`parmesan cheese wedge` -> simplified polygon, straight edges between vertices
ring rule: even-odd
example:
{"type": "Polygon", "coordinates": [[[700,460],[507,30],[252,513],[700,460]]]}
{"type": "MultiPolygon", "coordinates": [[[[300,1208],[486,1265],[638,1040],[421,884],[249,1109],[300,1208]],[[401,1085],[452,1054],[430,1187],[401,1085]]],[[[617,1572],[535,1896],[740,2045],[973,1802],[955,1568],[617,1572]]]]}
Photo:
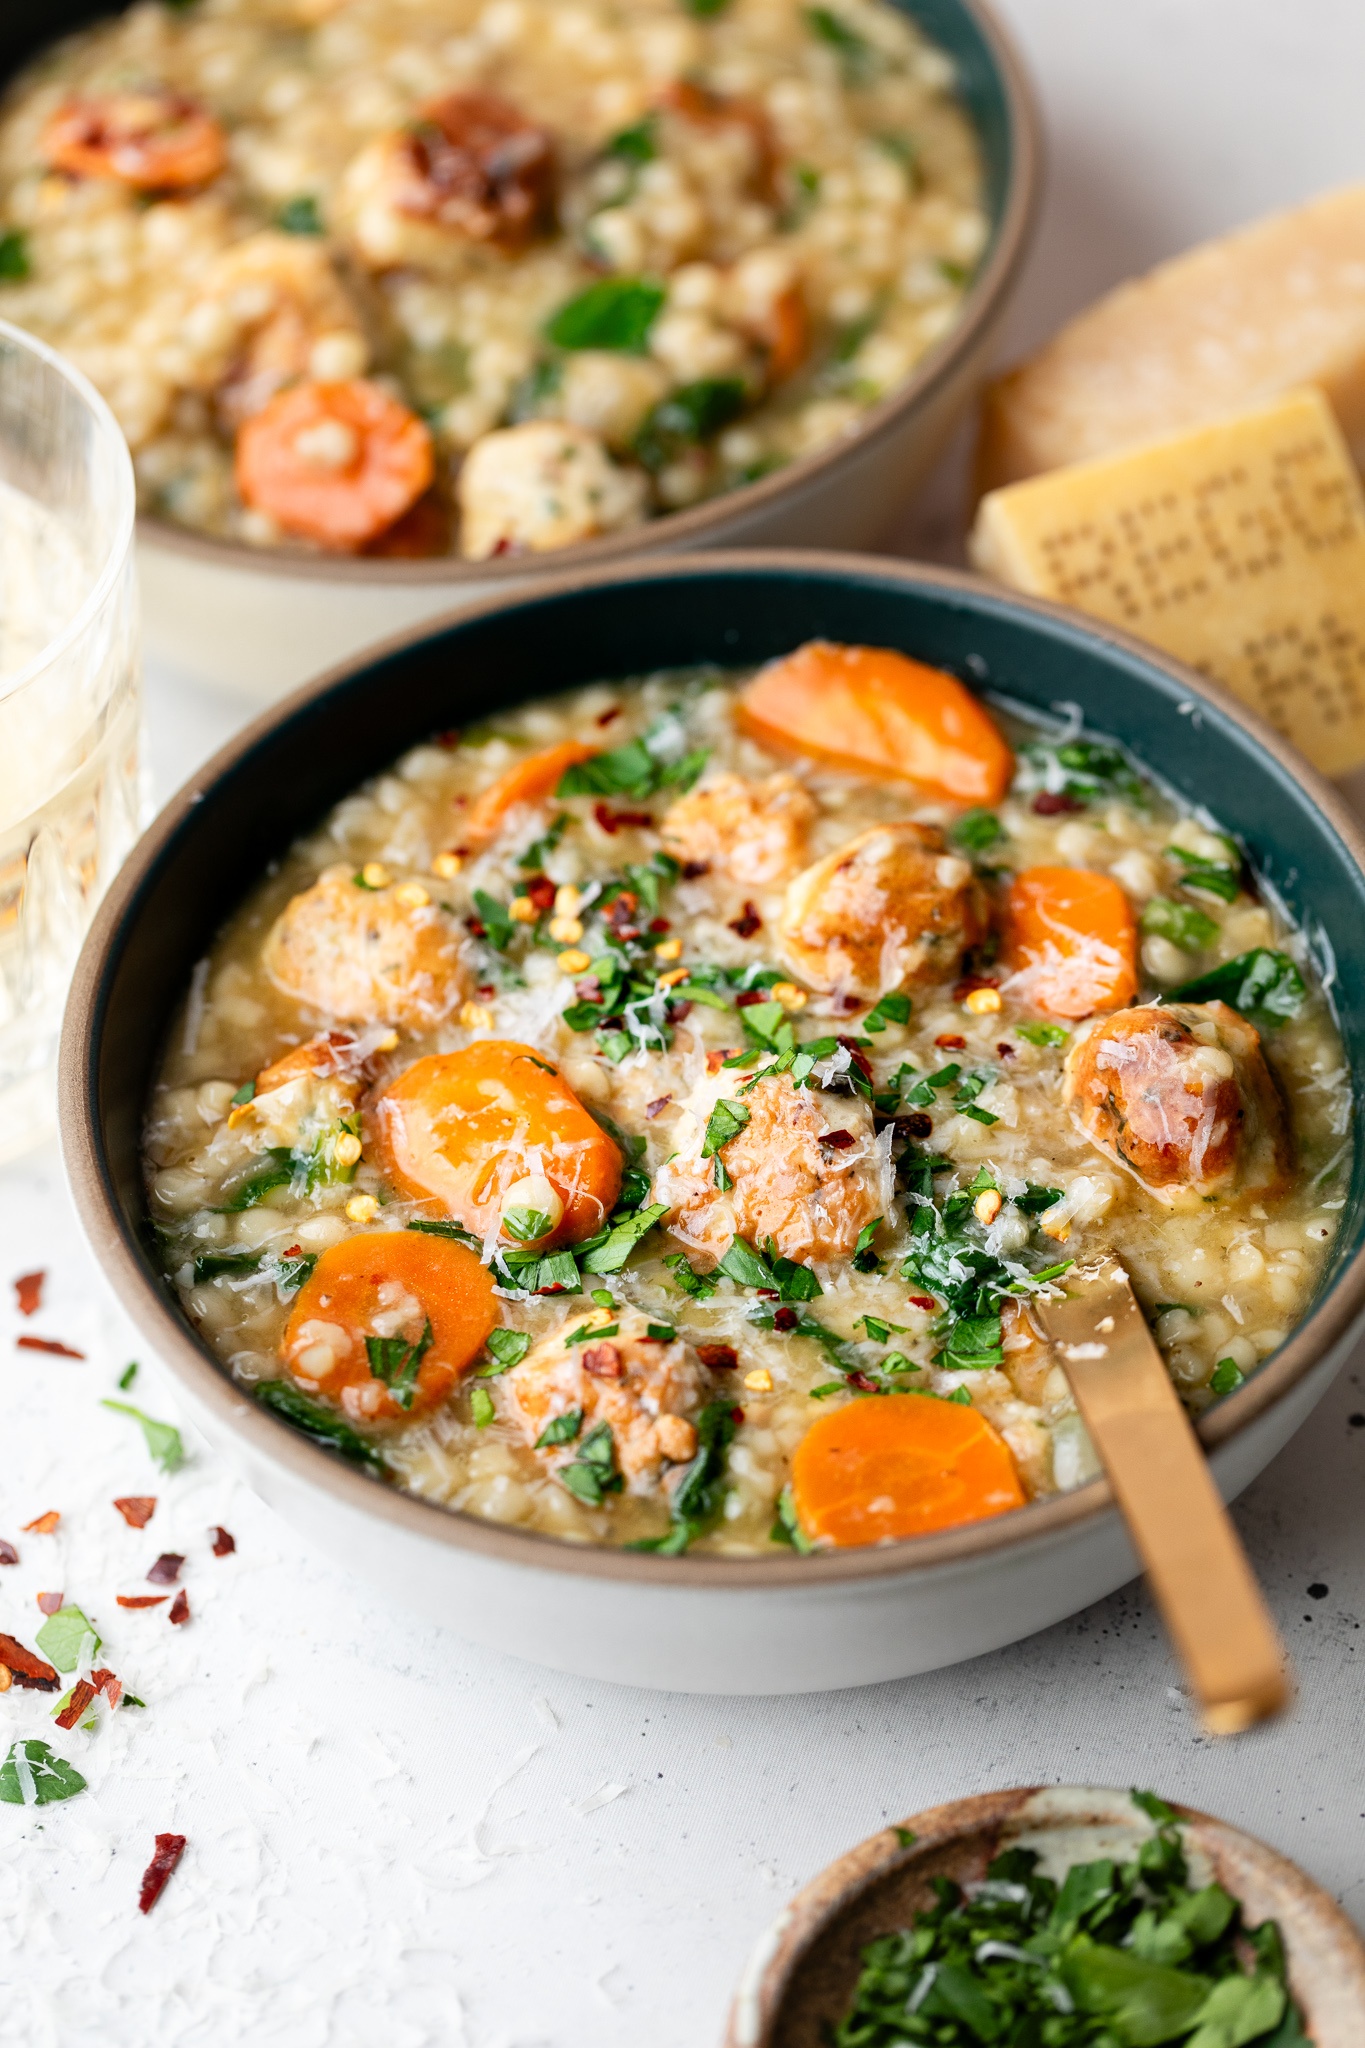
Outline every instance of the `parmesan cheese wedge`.
{"type": "Polygon", "coordinates": [[[1063,328],[1038,354],[996,382],[986,394],[978,453],[978,487],[983,491],[1162,436],[1275,398],[1301,385],[1316,385],[1331,399],[1358,466],[1365,469],[1365,184],[1328,193],[1190,251],[1110,293],[1063,328]]]}
{"type": "Polygon", "coordinates": [[[975,567],[1013,588],[1067,604],[1136,634],[1221,682],[1264,717],[1323,771],[1339,778],[1365,761],[1365,496],[1331,407],[1317,390],[1304,390],[1262,407],[1111,458],[1080,464],[991,493],[981,503],[968,547],[975,567]]]}

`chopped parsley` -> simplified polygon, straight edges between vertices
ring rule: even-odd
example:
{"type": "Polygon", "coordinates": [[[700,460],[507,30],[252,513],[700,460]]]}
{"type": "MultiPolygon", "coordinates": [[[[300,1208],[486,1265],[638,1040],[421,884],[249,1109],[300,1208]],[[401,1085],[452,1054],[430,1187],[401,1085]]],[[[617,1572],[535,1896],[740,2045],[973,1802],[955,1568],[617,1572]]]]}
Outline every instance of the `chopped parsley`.
{"type": "Polygon", "coordinates": [[[276,213],[276,226],[285,233],[303,236],[322,236],[326,231],[320,212],[317,199],[311,195],[299,195],[285,202],[276,213]]]}
{"type": "Polygon", "coordinates": [[[406,1411],[411,1408],[421,1362],[433,1341],[432,1325],[428,1317],[419,1338],[410,1342],[400,1337],[367,1335],[364,1341],[371,1374],[386,1385],[397,1405],[406,1411]]]}
{"type": "Polygon", "coordinates": [[[1065,1027],[1055,1023],[1035,1021],[1018,1024],[1014,1027],[1016,1034],[1038,1048],[1058,1047],[1067,1043],[1070,1033],[1065,1027]]]}
{"type": "Polygon", "coordinates": [[[332,1410],[306,1396],[289,1381],[280,1379],[261,1382],[255,1390],[257,1400],[312,1441],[335,1451],[349,1461],[382,1477],[388,1476],[388,1465],[378,1447],[362,1436],[332,1410]]]}
{"type": "Polygon", "coordinates": [[[692,1268],[684,1253],[679,1252],[665,1257],[662,1263],[673,1271],[675,1284],[682,1293],[694,1299],[705,1299],[716,1294],[718,1283],[710,1274],[698,1272],[692,1268]]]}
{"type": "Polygon", "coordinates": [[[477,1369],[476,1378],[489,1378],[498,1376],[520,1363],[532,1346],[530,1334],[499,1326],[490,1332],[485,1344],[492,1362],[477,1369]]]}
{"type": "Polygon", "coordinates": [[[604,1422],[598,1424],[580,1440],[575,1460],[556,1469],[555,1477],[578,1499],[588,1506],[600,1506],[607,1493],[620,1491],[624,1483],[616,1468],[614,1439],[610,1425],[604,1422]]]}
{"type": "Polygon", "coordinates": [[[545,1427],[535,1441],[535,1449],[549,1448],[573,1441],[579,1435],[583,1420],[583,1411],[575,1407],[555,1417],[545,1427]]]}
{"type": "Polygon", "coordinates": [[[816,1547],[802,1529],[797,1514],[790,1486],[782,1488],[775,1505],[775,1518],[770,1531],[770,1540],[787,1546],[802,1554],[810,1554],[816,1547]]]}
{"type": "Polygon", "coordinates": [[[964,813],[951,828],[948,835],[950,842],[964,852],[974,856],[988,851],[1007,836],[1003,825],[996,812],[982,808],[975,808],[964,813]]]}
{"type": "Polygon", "coordinates": [[[744,410],[747,394],[744,382],[738,378],[707,378],[679,387],[660,399],[650,410],[636,436],[633,450],[643,467],[652,472],[660,471],[690,448],[711,440],[744,410]]]}
{"type": "Polygon", "coordinates": [[[708,758],[707,750],[677,752],[681,728],[675,711],[656,721],[643,736],[569,767],[555,791],[558,796],[628,796],[640,802],[666,789],[688,790],[698,778],[708,758]]]}
{"type": "Polygon", "coordinates": [[[558,309],[545,326],[546,337],[554,346],[567,350],[598,349],[638,354],[645,354],[650,330],[667,297],[665,285],[652,279],[617,276],[600,279],[558,309]]]}
{"type": "Polygon", "coordinates": [[[705,1533],[718,1516],[723,1502],[727,1455],[737,1427],[732,1406],[727,1400],[708,1403],[696,1418],[698,1448],[673,1487],[670,1499],[672,1527],[665,1536],[635,1543],[627,1547],[666,1555],[681,1555],[698,1536],[705,1533]]]}
{"type": "Polygon", "coordinates": [[[1064,796],[1079,806],[1121,797],[1146,810],[1150,804],[1150,789],[1122,749],[1114,744],[1092,739],[1032,742],[1019,750],[1019,787],[1053,796],[1064,796]]]}
{"type": "Polygon", "coordinates": [[[476,1428],[482,1430],[490,1426],[496,1418],[496,1409],[491,1396],[486,1388],[477,1386],[472,1390],[470,1400],[471,1418],[476,1428]]]}
{"type": "Polygon", "coordinates": [[[1219,1396],[1225,1395],[1234,1391],[1244,1383],[1246,1376],[1231,1357],[1218,1360],[1209,1382],[1210,1391],[1219,1396]]]}
{"type": "Polygon", "coordinates": [[[14,1741],[0,1769],[0,1803],[44,1805],[68,1799],[87,1789],[87,1781],[73,1765],[52,1751],[49,1745],[40,1738],[30,1737],[14,1741]]]}
{"type": "Polygon", "coordinates": [[[986,1249],[985,1234],[971,1214],[973,1188],[949,1194],[940,1207],[925,1199],[915,1208],[911,1226],[911,1248],[902,1265],[902,1277],[938,1298],[945,1305],[931,1332],[940,1346],[934,1362],[947,1371],[999,1370],[1003,1364],[1002,1303],[1007,1299],[1025,1297],[1049,1285],[1070,1268],[1071,1261],[1054,1262],[1037,1269],[1020,1259],[1005,1261],[986,1249]]]}
{"type": "Polygon", "coordinates": [[[1140,928],[1144,935],[1155,935],[1166,939],[1182,950],[1190,952],[1204,951],[1216,942],[1220,929],[1216,921],[1193,905],[1182,904],[1157,896],[1148,900],[1141,913],[1140,928]]]}
{"type": "Polygon", "coordinates": [[[976,2048],[982,2043],[1017,2044],[1017,2048],[1135,2048],[1180,2040],[1189,2048],[1308,2048],[1288,1987],[1284,1946],[1276,1922],[1247,1927],[1238,1901],[1217,1882],[1192,1889],[1177,1816],[1153,1794],[1133,1794],[1156,1826],[1130,1862],[1107,1857],[1071,1866],[1060,1885],[1039,1873],[1036,1852],[1014,1846],[988,1864],[984,1881],[965,1891],[946,1876],[928,1879],[937,1899],[906,1928],[876,1938],[861,1951],[861,1972],[847,2014],[829,2033],[831,2048],[976,2048]]]}
{"type": "Polygon", "coordinates": [[[31,273],[31,261],[26,233],[20,229],[10,229],[0,235],[0,282],[18,282],[27,279],[31,273]]]}
{"type": "Polygon", "coordinates": [[[904,1025],[910,1020],[912,1004],[909,996],[899,992],[891,992],[882,996],[863,1020],[864,1029],[872,1033],[881,1033],[891,1024],[904,1025]]]}
{"type": "Polygon", "coordinates": [[[142,1430],[148,1451],[163,1472],[170,1473],[180,1468],[186,1458],[179,1430],[174,1426],[151,1417],[132,1405],[105,1398],[100,1404],[106,1408],[129,1416],[136,1420],[142,1430]]]}
{"type": "Polygon", "coordinates": [[[38,1647],[56,1669],[64,1674],[74,1672],[82,1662],[90,1662],[98,1653],[102,1643],[97,1631],[79,1606],[67,1603],[47,1618],[35,1637],[38,1647]]]}

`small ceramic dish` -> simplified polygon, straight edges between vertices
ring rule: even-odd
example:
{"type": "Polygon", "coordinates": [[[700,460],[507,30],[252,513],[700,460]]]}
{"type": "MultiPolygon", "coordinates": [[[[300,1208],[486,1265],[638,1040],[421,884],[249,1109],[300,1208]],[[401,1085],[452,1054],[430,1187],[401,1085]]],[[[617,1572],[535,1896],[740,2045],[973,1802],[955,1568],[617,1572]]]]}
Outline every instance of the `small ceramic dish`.
{"type": "MultiPolygon", "coordinates": [[[[1215,801],[1223,826],[1243,839],[1255,867],[1334,959],[1337,1016],[1353,1071],[1365,1065],[1365,840],[1333,791],[1232,697],[1139,644],[1066,611],[995,590],[967,576],[856,556],[772,552],[688,557],[561,578],[415,633],[313,683],[234,738],[169,804],[114,881],[80,959],[63,1029],[62,1126],[75,1197],[96,1254],[146,1341],[175,1374],[191,1415],[243,1460],[256,1486],[335,1557],[461,1633],[547,1664],[626,1682],[705,1692],[778,1693],[851,1686],[938,1667],[1020,1639],[1116,1589],[1138,1565],[1102,1479],[1002,1516],[908,1541],[801,1556],[652,1555],[568,1542],[443,1508],[376,1481],[295,1432],[251,1399],[184,1319],[156,1257],[141,1168],[141,1122],[164,1036],[210,938],[274,859],[367,776],[425,736],[522,701],[591,681],[704,662],[754,666],[815,637],[894,647],[1035,707],[1074,703],[1089,726],[1121,741],[1195,803],[1215,801]]],[[[1233,1498],[1289,1439],[1328,1387],[1355,1334],[1365,1299],[1365,1162],[1360,1147],[1319,1295],[1282,1347],[1202,1418],[1199,1430],[1223,1495],[1233,1498]]]]}
{"type": "MultiPolygon", "coordinates": [[[[981,386],[1029,244],[1036,215],[1041,173],[1039,118],[1018,56],[984,0],[894,0],[955,60],[962,97],[981,135],[992,240],[955,325],[900,386],[870,408],[849,436],[758,481],[630,532],[583,543],[557,555],[471,563],[448,557],[418,560],[326,556],[259,549],[202,536],[155,517],[139,520],[138,555],[147,652],[180,674],[266,702],[383,637],[527,584],[529,577],[677,550],[763,544],[870,546],[879,539],[930,467],[981,386]]],[[[0,86],[59,35],[119,10],[119,0],[51,0],[40,10],[0,6],[0,86]]]]}
{"type": "MultiPolygon", "coordinates": [[[[731,2009],[723,2048],[823,2048],[849,2007],[859,1975],[861,1952],[872,1939],[908,1927],[915,1915],[936,1903],[930,1879],[942,1875],[966,1886],[983,1878],[990,1859],[1016,1845],[1038,1852],[1044,1873],[1059,1880],[1070,1865],[1106,1857],[1128,1861],[1154,1827],[1125,1792],[1095,1787],[1023,1787],[965,1798],[912,1815],[870,1838],[826,1868],[791,1901],[756,1945],[731,2009]]],[[[1294,1863],[1225,1821],[1176,1805],[1194,1883],[1218,1882],[1241,1903],[1248,1926],[1274,1918],[1285,1941],[1292,1990],[1315,2048],[1358,2048],[1365,2035],[1365,1943],[1337,1904],[1294,1863]]]]}

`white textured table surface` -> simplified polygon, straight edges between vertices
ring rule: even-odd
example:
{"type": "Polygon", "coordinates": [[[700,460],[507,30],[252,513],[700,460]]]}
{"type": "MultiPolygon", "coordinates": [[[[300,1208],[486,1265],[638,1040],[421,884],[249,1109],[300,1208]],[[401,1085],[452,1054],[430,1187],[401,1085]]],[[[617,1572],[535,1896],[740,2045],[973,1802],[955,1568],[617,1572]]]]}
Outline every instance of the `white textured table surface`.
{"type": "MultiPolygon", "coordinates": [[[[717,2037],[729,1991],[750,1945],[792,1888],[889,1816],[990,1785],[1065,1780],[1150,1784],[1238,1821],[1301,1860],[1365,1923],[1365,1722],[1359,1666],[1365,1574],[1358,1513],[1365,1473],[1365,1362],[1350,1366],[1309,1425],[1242,1502],[1237,1515],[1291,1647],[1301,1691],[1292,1719],[1239,1742],[1212,1746],[1194,1731],[1148,1601],[1137,1587],[1012,1650],[926,1679],[807,1700],[730,1702],[619,1692],[495,1658],[398,1612],[316,1559],[193,1438],[189,1465],[169,1480],[154,1471],[135,1425],[97,1405],[135,1349],[82,1247],[53,1153],[0,1174],[0,1234],[11,1274],[49,1269],[44,1310],[26,1324],[0,1298],[0,1534],[20,1543],[22,1564],[0,1574],[0,1626],[33,1641],[36,1590],[61,1588],[102,1623],[107,1661],[148,1704],[64,1743],[91,1781],[88,1795],[38,1811],[0,1807],[0,2038],[35,2048],[284,2048],[643,2048],[700,2048],[717,2037]],[[164,1607],[131,1614],[114,1605],[165,1549],[184,1551],[192,1624],[172,1630],[164,1607]],[[188,1836],[186,1857],[150,1918],[135,1912],[138,1882],[159,1830],[188,1836]],[[160,1496],[155,1519],[141,1535],[124,1527],[110,1499],[143,1491],[160,1496]],[[21,1329],[58,1337],[88,1353],[85,1364],[12,1348],[21,1329]],[[19,1526],[52,1507],[63,1515],[55,1536],[19,1536],[19,1526]],[[212,1557],[206,1529],[220,1522],[238,1539],[234,1557],[212,1557]]],[[[1357,83],[1365,69],[1365,13],[1355,0],[1007,0],[1039,81],[1051,131],[1051,196],[1014,330],[1027,343],[1107,283],[1206,232],[1362,171],[1357,83]]],[[[239,707],[188,693],[162,675],[150,687],[155,768],[163,794],[234,726],[239,707]]],[[[3,1735],[50,1732],[49,1701],[12,1691],[0,1701],[3,1735]]],[[[952,468],[906,534],[948,552],[952,468]]],[[[173,1418],[171,1388],[144,1359],[132,1399],[173,1418]]]]}

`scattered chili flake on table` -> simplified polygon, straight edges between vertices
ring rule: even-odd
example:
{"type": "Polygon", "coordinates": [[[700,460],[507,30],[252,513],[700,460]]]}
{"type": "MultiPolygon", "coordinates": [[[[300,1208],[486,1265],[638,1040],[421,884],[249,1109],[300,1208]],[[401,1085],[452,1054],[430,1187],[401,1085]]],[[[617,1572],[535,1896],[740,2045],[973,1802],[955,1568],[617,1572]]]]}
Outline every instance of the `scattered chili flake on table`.
{"type": "Polygon", "coordinates": [[[142,1878],[139,1897],[139,1910],[145,1914],[149,1912],[158,1900],[170,1876],[176,1868],[186,1846],[186,1836],[160,1832],[155,1838],[155,1852],[142,1878]]]}
{"type": "Polygon", "coordinates": [[[60,1521],[60,1511],[48,1511],[22,1527],[25,1533],[34,1533],[49,1534],[55,1531],[60,1521]]]}
{"type": "Polygon", "coordinates": [[[56,1726],[68,1731],[75,1726],[96,1696],[96,1686],[85,1680],[80,1680],[73,1687],[66,1707],[55,1718],[56,1726]]]}
{"type": "Polygon", "coordinates": [[[183,1554],[163,1553],[156,1560],[146,1575],[148,1581],[157,1584],[174,1584],[185,1561],[183,1554]]]}
{"type": "Polygon", "coordinates": [[[216,1526],[210,1530],[213,1554],[219,1557],[235,1552],[236,1546],[234,1537],[222,1526],[216,1526]]]}
{"type": "Polygon", "coordinates": [[[45,1338],[24,1334],[16,1338],[17,1347],[78,1360],[84,1360],[86,1353],[69,1346],[59,1340],[45,1338]]]}
{"type": "Polygon", "coordinates": [[[112,1504],[131,1528],[142,1529],[152,1517],[157,1504],[157,1496],[116,1497],[112,1504]]]}
{"type": "Polygon", "coordinates": [[[188,1623],[191,1617],[187,1594],[182,1588],[176,1595],[170,1611],[169,1620],[172,1624],[177,1625],[188,1623]]]}
{"type": "Polygon", "coordinates": [[[18,1276],[13,1283],[16,1295],[19,1312],[27,1317],[34,1314],[40,1306],[46,1274],[45,1270],[38,1270],[18,1276]]]}
{"type": "Polygon", "coordinates": [[[58,1690],[60,1682],[56,1669],[9,1635],[0,1633],[0,1661],[10,1672],[14,1681],[22,1687],[48,1692],[58,1690]]]}
{"type": "Polygon", "coordinates": [[[90,1671],[89,1681],[96,1692],[104,1694],[111,1708],[117,1707],[122,1699],[123,1691],[122,1683],[110,1669],[102,1668],[90,1671]]]}
{"type": "Polygon", "coordinates": [[[64,1602],[64,1592],[39,1592],[36,1596],[36,1602],[42,1612],[46,1615],[51,1615],[59,1611],[64,1602]]]}
{"type": "Polygon", "coordinates": [[[20,1555],[16,1547],[6,1539],[0,1538],[0,1565],[17,1565],[20,1561],[20,1555]]]}
{"type": "Polygon", "coordinates": [[[140,1609],[153,1607],[164,1603],[170,1596],[165,1594],[146,1596],[116,1596],[116,1604],[126,1609],[140,1609]]]}

